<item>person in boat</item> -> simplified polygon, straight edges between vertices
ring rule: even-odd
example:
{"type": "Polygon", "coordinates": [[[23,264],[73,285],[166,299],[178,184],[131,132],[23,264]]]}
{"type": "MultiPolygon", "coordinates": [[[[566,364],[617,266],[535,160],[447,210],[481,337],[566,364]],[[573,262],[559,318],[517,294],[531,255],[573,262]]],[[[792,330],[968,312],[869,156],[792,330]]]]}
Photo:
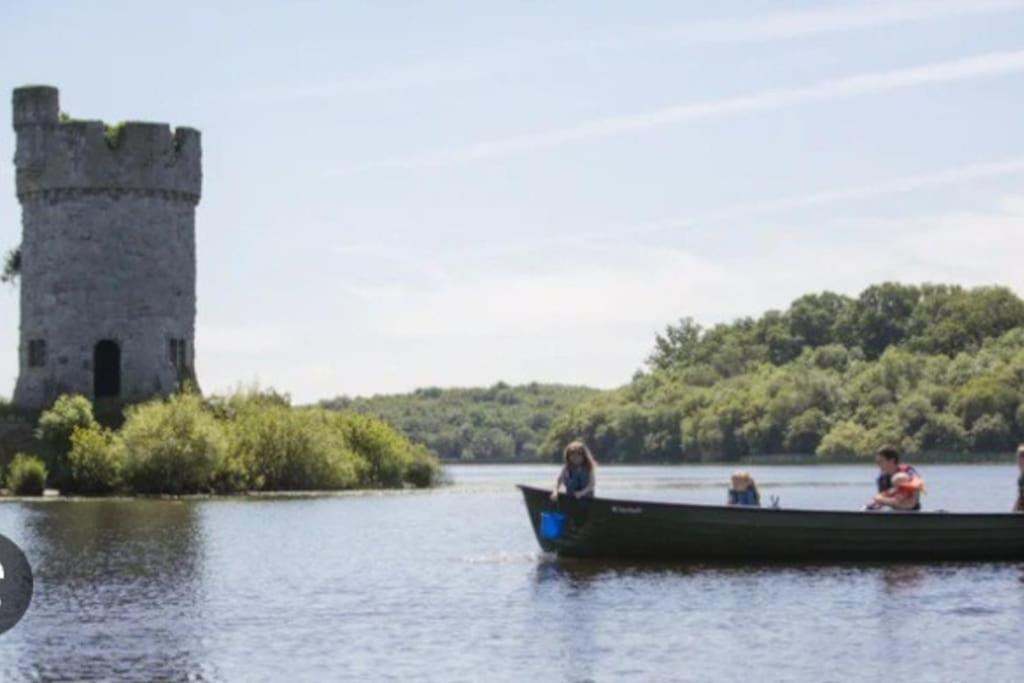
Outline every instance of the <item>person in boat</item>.
{"type": "Polygon", "coordinates": [[[747,506],[760,507],[760,499],[759,492],[751,475],[747,472],[739,470],[732,474],[731,479],[731,487],[728,492],[727,499],[727,505],[734,506],[747,506]]]}
{"type": "Polygon", "coordinates": [[[871,510],[878,510],[886,508],[903,511],[921,511],[920,495],[924,490],[924,481],[913,467],[900,463],[900,455],[898,450],[891,446],[883,446],[876,454],[876,462],[881,472],[877,480],[878,493],[864,509],[871,510]]]}
{"type": "Polygon", "coordinates": [[[563,487],[567,496],[579,499],[593,497],[596,483],[596,461],[586,445],[581,440],[575,440],[566,447],[563,454],[564,463],[551,495],[551,500],[557,500],[559,489],[563,487]]]}
{"type": "Polygon", "coordinates": [[[1017,457],[1020,474],[1018,481],[1018,495],[1014,509],[1015,512],[1024,512],[1024,444],[1018,445],[1017,453],[1017,457]]]}

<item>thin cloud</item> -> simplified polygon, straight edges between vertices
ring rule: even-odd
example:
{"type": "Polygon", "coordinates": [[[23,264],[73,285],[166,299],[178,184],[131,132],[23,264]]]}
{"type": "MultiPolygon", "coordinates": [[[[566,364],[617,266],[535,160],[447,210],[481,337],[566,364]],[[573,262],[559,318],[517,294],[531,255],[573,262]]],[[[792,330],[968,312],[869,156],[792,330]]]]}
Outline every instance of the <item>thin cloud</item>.
{"type": "Polygon", "coordinates": [[[923,174],[894,179],[878,183],[841,188],[739,205],[690,217],[675,219],[648,226],[647,231],[654,232],[670,228],[687,227],[723,220],[839,204],[928,189],[962,184],[975,181],[1024,173],[1024,156],[1004,160],[957,166],[923,174]]]}
{"type": "Polygon", "coordinates": [[[804,11],[786,12],[748,17],[711,20],[669,30],[667,35],[673,39],[690,43],[743,43],[787,39],[949,18],[1012,11],[1024,8],[1024,3],[1019,0],[927,0],[906,2],[872,2],[804,11]]]}
{"type": "Polygon", "coordinates": [[[920,66],[861,74],[829,80],[810,85],[766,90],[751,94],[677,105],[640,113],[601,119],[566,128],[491,140],[449,150],[379,160],[342,168],[335,173],[345,175],[381,170],[435,168],[542,151],[590,140],[749,112],[773,110],[804,104],[861,97],[928,85],[954,83],[1024,72],[1024,50],[990,53],[957,60],[932,63],[920,66]]]}
{"type": "Polygon", "coordinates": [[[259,89],[243,94],[252,99],[326,98],[360,96],[492,79],[563,55],[584,54],[596,50],[622,49],[637,45],[649,46],[653,44],[694,45],[740,44],[777,41],[954,18],[1003,13],[1024,9],[1024,0],[917,0],[898,2],[863,2],[834,7],[702,20],[668,27],[646,27],[549,42],[532,41],[503,49],[493,49],[484,54],[466,54],[447,57],[431,57],[371,73],[358,73],[320,82],[259,89]]]}
{"type": "Polygon", "coordinates": [[[331,248],[331,252],[336,255],[345,256],[353,256],[370,254],[379,252],[382,248],[379,244],[363,243],[353,243],[351,244],[342,244],[336,245],[331,248]]]}

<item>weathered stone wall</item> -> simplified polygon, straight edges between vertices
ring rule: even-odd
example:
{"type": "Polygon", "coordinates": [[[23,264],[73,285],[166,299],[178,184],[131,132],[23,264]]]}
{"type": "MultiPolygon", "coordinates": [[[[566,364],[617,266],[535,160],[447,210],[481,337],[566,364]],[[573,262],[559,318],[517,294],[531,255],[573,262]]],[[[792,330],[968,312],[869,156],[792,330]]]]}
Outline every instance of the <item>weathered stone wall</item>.
{"type": "Polygon", "coordinates": [[[108,136],[102,121],[61,122],[56,89],[41,87],[17,89],[14,94],[14,126],[17,133],[16,167],[18,196],[22,206],[20,370],[13,401],[21,407],[38,408],[48,405],[61,393],[72,392],[94,397],[94,352],[99,341],[112,340],[120,348],[120,400],[135,401],[175,390],[182,373],[171,360],[170,340],[185,339],[185,364],[193,368],[196,270],[194,216],[201,189],[201,156],[199,132],[181,127],[173,133],[166,124],[125,123],[117,136],[108,136]],[[31,340],[45,340],[45,361],[39,368],[29,365],[31,340]]]}

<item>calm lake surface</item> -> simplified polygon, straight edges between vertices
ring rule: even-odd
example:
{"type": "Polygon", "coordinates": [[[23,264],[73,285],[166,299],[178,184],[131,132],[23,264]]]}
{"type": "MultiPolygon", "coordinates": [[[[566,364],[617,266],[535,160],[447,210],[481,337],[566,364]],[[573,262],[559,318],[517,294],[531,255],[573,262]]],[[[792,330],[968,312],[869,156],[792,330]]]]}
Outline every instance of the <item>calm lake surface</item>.
{"type": "MultiPolygon", "coordinates": [[[[912,681],[1019,680],[1024,672],[1024,563],[736,567],[560,561],[539,552],[514,482],[552,484],[555,466],[456,466],[448,469],[454,485],[428,493],[282,499],[221,499],[194,501],[7,502],[0,504],[0,531],[23,547],[36,573],[36,593],[30,610],[18,627],[0,637],[0,680],[183,680],[238,681],[443,680],[842,681],[879,679],[912,681]]],[[[779,496],[784,507],[858,509],[872,493],[874,472],[868,467],[752,467],[764,497],[779,496]]],[[[730,467],[603,467],[599,472],[599,494],[653,500],[721,503],[730,467]]],[[[929,486],[927,509],[1006,511],[1015,497],[1016,473],[1011,466],[929,466],[920,468],[929,486]]]]}

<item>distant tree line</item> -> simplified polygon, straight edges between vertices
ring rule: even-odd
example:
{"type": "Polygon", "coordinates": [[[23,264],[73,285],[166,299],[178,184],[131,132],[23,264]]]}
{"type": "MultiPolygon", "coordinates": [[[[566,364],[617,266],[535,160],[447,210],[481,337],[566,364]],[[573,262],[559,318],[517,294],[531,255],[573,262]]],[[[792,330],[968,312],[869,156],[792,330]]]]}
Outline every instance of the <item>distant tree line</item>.
{"type": "Polygon", "coordinates": [[[894,443],[910,454],[922,451],[993,451],[1011,448],[1024,434],[1024,302],[1006,288],[884,283],[867,288],[856,299],[829,292],[802,296],[785,311],[769,311],[757,319],[745,318],[706,329],[687,318],[658,335],[647,369],[626,386],[582,403],[555,418],[541,448],[542,455],[554,456],[565,441],[582,436],[600,459],[616,461],[647,460],[683,461],[732,459],[753,454],[816,454],[822,457],[869,454],[882,443],[894,443]]]}
{"type": "Polygon", "coordinates": [[[376,416],[395,426],[413,441],[425,445],[444,459],[465,461],[535,459],[553,419],[573,406],[600,394],[598,390],[581,387],[533,383],[521,386],[499,383],[488,388],[420,389],[410,394],[376,396],[368,398],[339,397],[321,402],[321,406],[334,410],[347,410],[376,416]]]}
{"type": "Polygon", "coordinates": [[[823,458],[871,454],[881,443],[894,443],[908,453],[1000,451],[1024,440],[1024,302],[1006,287],[965,288],[953,285],[884,283],[868,287],[856,298],[830,292],[802,295],[786,309],[705,328],[687,317],[658,334],[646,366],[629,384],[612,391],[538,384],[516,387],[500,384],[484,389],[421,389],[412,394],[323,401],[321,406],[377,415],[448,460],[556,458],[568,441],[583,437],[601,461],[717,461],[764,454],[816,454],[823,458]]]}

